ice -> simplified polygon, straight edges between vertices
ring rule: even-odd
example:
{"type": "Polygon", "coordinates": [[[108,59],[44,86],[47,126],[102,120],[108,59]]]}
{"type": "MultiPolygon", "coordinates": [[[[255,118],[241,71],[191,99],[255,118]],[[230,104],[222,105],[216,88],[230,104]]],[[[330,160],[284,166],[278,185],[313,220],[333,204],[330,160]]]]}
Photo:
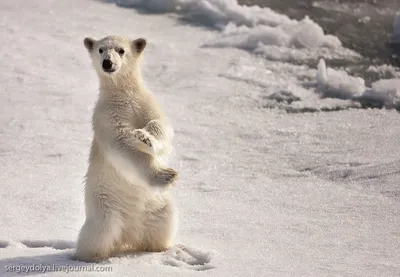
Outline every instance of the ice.
{"type": "Polygon", "coordinates": [[[199,23],[215,28],[219,29],[231,22],[238,26],[242,25],[251,27],[252,26],[261,25],[276,26],[283,23],[288,23],[292,21],[287,16],[276,13],[268,8],[261,8],[257,6],[239,6],[236,0],[107,0],[110,2],[115,2],[119,5],[133,7],[146,10],[152,12],[176,12],[180,14],[183,19],[194,22],[199,23]]]}
{"type": "Polygon", "coordinates": [[[260,25],[256,27],[238,26],[231,23],[226,26],[221,36],[213,42],[208,43],[207,46],[228,47],[235,47],[251,51],[255,51],[259,47],[266,45],[272,45],[289,48],[309,48],[307,49],[317,48],[323,46],[335,48],[336,47],[340,47],[341,43],[337,38],[330,36],[325,36],[321,27],[313,22],[308,17],[303,20],[295,23],[283,24],[276,26],[260,25]]]}
{"type": "Polygon", "coordinates": [[[321,85],[322,86],[327,86],[329,81],[327,74],[327,70],[325,61],[324,59],[320,59],[320,60],[317,67],[318,68],[317,71],[316,77],[317,83],[321,85]]]}
{"type": "Polygon", "coordinates": [[[318,65],[318,70],[316,75],[316,79],[319,87],[319,90],[323,97],[346,99],[362,102],[364,104],[371,104],[377,107],[385,107],[390,109],[399,107],[400,103],[400,79],[384,79],[374,82],[371,88],[367,88],[363,79],[359,77],[351,77],[345,71],[341,70],[326,69],[325,61],[321,59],[318,65]]]}
{"type": "Polygon", "coordinates": [[[372,88],[367,90],[363,95],[363,99],[379,103],[383,106],[389,108],[393,108],[400,109],[400,79],[388,79],[386,80],[380,80],[372,84],[372,88]]]}
{"type": "Polygon", "coordinates": [[[379,79],[383,79],[400,78],[400,71],[395,66],[384,64],[385,65],[376,66],[372,65],[368,67],[366,72],[369,73],[373,73],[378,75],[379,79]]]}
{"type": "Polygon", "coordinates": [[[349,99],[353,99],[357,97],[362,95],[366,89],[364,81],[362,78],[349,76],[345,71],[341,70],[326,69],[326,66],[324,60],[320,60],[318,65],[318,69],[316,77],[319,87],[319,91],[323,97],[330,98],[349,99]]]}
{"type": "Polygon", "coordinates": [[[320,26],[307,17],[300,21],[292,20],[286,16],[275,12],[268,8],[261,8],[257,6],[239,6],[236,0],[121,0],[114,0],[120,5],[133,7],[151,12],[163,13],[172,12],[178,13],[182,19],[197,25],[203,25],[223,31],[203,45],[207,47],[234,47],[262,55],[268,59],[275,60],[289,61],[331,56],[335,58],[350,56],[358,57],[356,53],[343,48],[339,39],[330,35],[325,35],[320,26]],[[295,50],[304,48],[309,49],[306,53],[295,50]]]}
{"type": "MultiPolygon", "coordinates": [[[[376,108],[399,109],[400,105],[400,79],[396,78],[384,79],[375,82],[369,87],[366,86],[363,78],[350,76],[346,71],[337,69],[327,68],[326,64],[324,59],[320,59],[315,72],[315,83],[306,81],[307,82],[292,81],[297,84],[284,85],[280,84],[267,90],[266,102],[265,106],[271,108],[279,108],[293,113],[304,112],[329,111],[344,110],[354,108],[376,108]]],[[[398,74],[395,69],[389,66],[383,66],[379,67],[370,67],[369,70],[380,74],[393,76],[398,74]]],[[[306,76],[307,80],[310,77],[306,76]]]]}

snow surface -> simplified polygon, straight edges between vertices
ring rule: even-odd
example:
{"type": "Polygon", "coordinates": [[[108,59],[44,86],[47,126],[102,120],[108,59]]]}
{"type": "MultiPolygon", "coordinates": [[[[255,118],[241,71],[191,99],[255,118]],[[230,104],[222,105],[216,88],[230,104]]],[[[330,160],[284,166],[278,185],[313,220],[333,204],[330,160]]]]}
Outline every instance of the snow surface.
{"type": "MultiPolygon", "coordinates": [[[[100,1],[72,0],[66,1],[44,0],[33,1],[9,0],[0,2],[0,36],[4,42],[0,47],[0,101],[2,105],[0,137],[0,196],[0,277],[17,276],[8,266],[55,265],[70,267],[91,265],[70,260],[79,230],[84,220],[83,183],[91,137],[90,117],[97,94],[97,78],[82,43],[85,36],[98,38],[111,34],[148,38],[143,64],[144,77],[172,119],[176,134],[176,154],[170,166],[180,171],[182,177],[173,191],[179,211],[180,222],[176,246],[163,253],[141,253],[111,258],[100,265],[112,267],[112,272],[73,272],[71,276],[298,276],[400,276],[400,173],[399,113],[392,109],[351,109],[364,106],[361,98],[369,93],[383,106],[394,107],[399,93],[397,80],[379,81],[370,88],[341,71],[330,69],[321,61],[319,69],[261,58],[236,48],[210,48],[201,46],[226,37],[226,29],[249,30],[246,36],[258,28],[273,27],[267,20],[277,22],[281,29],[287,24],[303,24],[260,8],[241,8],[233,1],[131,1],[139,10],[125,8],[100,1]],[[186,24],[182,18],[203,24],[201,19],[221,28],[206,29],[186,24]],[[215,12],[205,20],[204,14],[207,7],[215,12]],[[179,16],[158,13],[175,11],[179,16]],[[180,11],[176,6],[167,3],[181,3],[180,11]],[[195,9],[194,2],[205,7],[195,9]],[[338,111],[328,113],[310,111],[338,111]]],[[[283,44],[275,47],[307,56],[311,49],[283,44]]],[[[64,272],[31,272],[21,275],[65,276],[64,272]]],[[[329,55],[339,48],[324,47],[329,55]]]]}

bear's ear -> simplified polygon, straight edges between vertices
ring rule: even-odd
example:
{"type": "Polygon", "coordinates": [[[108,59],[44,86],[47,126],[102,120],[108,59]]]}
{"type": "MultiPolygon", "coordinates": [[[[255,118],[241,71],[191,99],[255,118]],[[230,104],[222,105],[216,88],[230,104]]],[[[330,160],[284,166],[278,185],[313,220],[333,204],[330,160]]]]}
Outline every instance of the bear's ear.
{"type": "Polygon", "coordinates": [[[139,53],[142,53],[147,44],[146,40],[142,38],[141,38],[134,40],[132,43],[133,48],[139,53]]]}
{"type": "Polygon", "coordinates": [[[92,51],[94,46],[95,41],[96,40],[90,37],[86,37],[84,40],[84,43],[85,47],[88,51],[92,51]]]}

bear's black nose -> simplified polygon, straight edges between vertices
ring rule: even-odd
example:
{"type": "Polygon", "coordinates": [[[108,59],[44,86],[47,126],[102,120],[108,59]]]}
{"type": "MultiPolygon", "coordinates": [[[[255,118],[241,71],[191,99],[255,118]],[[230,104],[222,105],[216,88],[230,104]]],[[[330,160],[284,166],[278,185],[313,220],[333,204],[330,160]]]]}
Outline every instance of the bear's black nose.
{"type": "Polygon", "coordinates": [[[102,66],[104,70],[109,70],[111,69],[113,64],[112,64],[111,60],[107,59],[103,60],[102,66]]]}

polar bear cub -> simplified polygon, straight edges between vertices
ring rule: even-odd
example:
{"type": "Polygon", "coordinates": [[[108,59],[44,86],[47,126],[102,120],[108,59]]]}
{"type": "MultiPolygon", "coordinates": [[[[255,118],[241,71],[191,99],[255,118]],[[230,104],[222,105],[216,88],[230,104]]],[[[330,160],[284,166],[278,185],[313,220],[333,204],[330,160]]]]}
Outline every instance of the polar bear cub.
{"type": "Polygon", "coordinates": [[[176,223],[175,210],[170,194],[166,189],[157,194],[152,188],[153,186],[166,188],[179,177],[176,171],[162,165],[172,148],[173,131],[167,118],[162,112],[152,94],[144,87],[139,66],[140,57],[147,43],[144,39],[131,40],[115,36],[109,36],[99,40],[84,38],[84,44],[90,55],[100,81],[100,94],[94,110],[92,121],[94,135],[90,155],[85,187],[85,200],[86,220],[79,235],[76,252],[73,258],[85,261],[93,261],[106,258],[124,251],[163,251],[170,247],[175,234],[176,223]]]}

